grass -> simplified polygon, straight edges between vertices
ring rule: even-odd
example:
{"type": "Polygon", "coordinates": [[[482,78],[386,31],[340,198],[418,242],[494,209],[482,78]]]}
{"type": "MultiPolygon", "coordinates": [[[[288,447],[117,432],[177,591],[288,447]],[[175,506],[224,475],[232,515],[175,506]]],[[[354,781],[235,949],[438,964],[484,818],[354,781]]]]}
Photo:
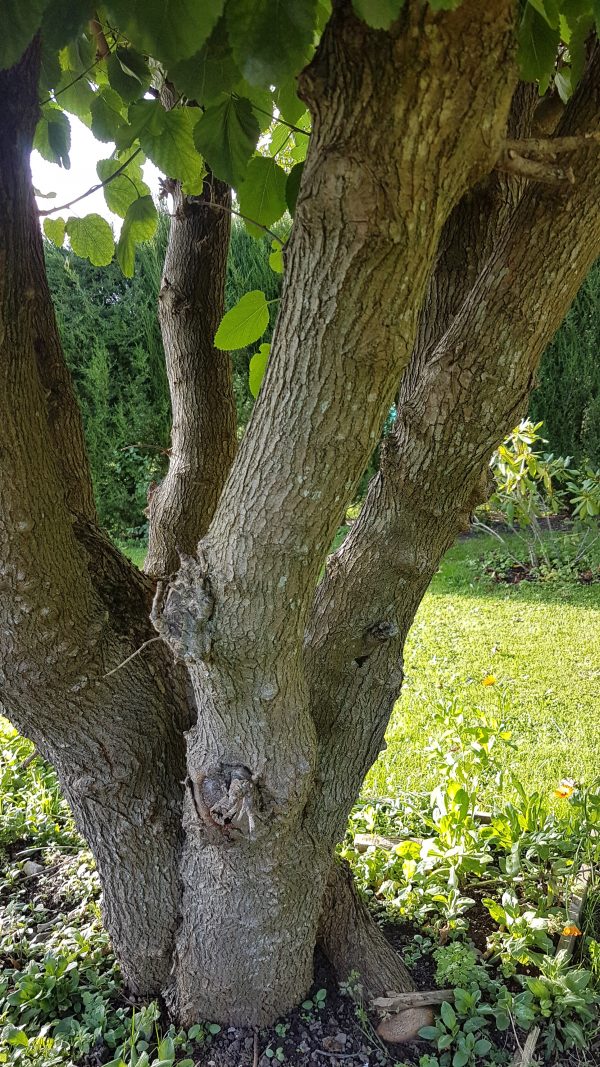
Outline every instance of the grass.
{"type": "Polygon", "coordinates": [[[548,790],[565,775],[590,782],[598,773],[598,697],[600,690],[600,585],[582,585],[557,581],[513,585],[496,584],[482,574],[482,559],[498,547],[491,537],[478,537],[458,543],[447,554],[420,607],[405,649],[405,683],[387,732],[387,748],[366,779],[365,790],[368,795],[393,795],[400,790],[433,787],[426,742],[434,731],[435,705],[454,695],[467,706],[498,707],[512,731],[516,749],[509,757],[510,768],[533,789],[548,790]],[[486,688],[481,683],[488,674],[497,678],[497,684],[486,688]]]}
{"type": "MultiPolygon", "coordinates": [[[[425,745],[435,731],[434,715],[439,701],[457,697],[468,707],[498,708],[512,731],[516,750],[509,756],[511,769],[534,789],[549,790],[565,775],[589,782],[596,776],[598,763],[597,722],[600,685],[600,584],[587,586],[561,580],[513,585],[497,584],[483,574],[482,560],[499,550],[498,542],[488,535],[461,541],[448,552],[420,607],[405,649],[405,683],[387,732],[387,749],[372,769],[365,783],[365,795],[380,796],[435,786],[425,745]],[[482,680],[492,674],[498,684],[484,688],[482,680]]],[[[145,546],[135,543],[120,546],[138,567],[143,565],[145,546]]],[[[506,537],[507,551],[522,556],[520,540],[513,535],[506,537]]],[[[349,527],[342,527],[333,545],[336,549],[349,527]]]]}

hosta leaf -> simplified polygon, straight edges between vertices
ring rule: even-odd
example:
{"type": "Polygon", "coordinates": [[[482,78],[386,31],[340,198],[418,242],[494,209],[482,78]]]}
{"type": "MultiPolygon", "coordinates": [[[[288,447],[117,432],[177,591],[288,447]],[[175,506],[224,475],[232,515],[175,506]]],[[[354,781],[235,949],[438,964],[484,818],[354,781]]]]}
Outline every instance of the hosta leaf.
{"type": "Polygon", "coordinates": [[[260,133],[259,125],[247,99],[228,96],[219,103],[207,108],[194,129],[194,140],[196,147],[217,177],[236,187],[244,180],[248,163],[255,149],[260,133]]]}
{"type": "Polygon", "coordinates": [[[304,163],[302,162],[294,165],[287,178],[286,185],[286,203],[289,211],[293,216],[295,209],[301,180],[304,167],[304,163]]]}
{"type": "MultiPolygon", "coordinates": [[[[149,195],[150,189],[143,180],[139,157],[135,158],[126,168],[124,172],[104,186],[104,194],[108,209],[124,219],[130,206],[134,200],[149,195]]],[[[96,170],[102,183],[123,165],[123,160],[111,159],[99,160],[96,170]]]]}
{"type": "Polygon", "coordinates": [[[37,125],[34,138],[33,148],[40,152],[44,159],[69,169],[70,165],[69,154],[71,139],[70,123],[64,112],[56,104],[48,103],[42,109],[42,113],[37,125]]]}
{"type": "Polygon", "coordinates": [[[554,70],[556,56],[560,38],[559,30],[550,26],[546,20],[528,3],[525,9],[518,33],[518,56],[522,78],[526,81],[539,81],[544,82],[551,77],[554,70]]]}
{"type": "Polygon", "coordinates": [[[45,218],[43,224],[43,229],[46,237],[58,247],[62,246],[64,242],[65,232],[65,220],[60,217],[55,219],[45,218]]]}
{"type": "Polygon", "coordinates": [[[81,258],[87,258],[94,266],[104,266],[111,262],[114,252],[114,237],[110,226],[106,220],[97,214],[91,214],[81,218],[72,217],[68,219],[65,227],[73,252],[81,258]]]}
{"type": "Polygon", "coordinates": [[[129,207],[122,227],[117,249],[117,259],[125,277],[132,277],[134,272],[135,252],[136,243],[149,240],[154,236],[158,220],[157,211],[151,196],[147,195],[133,201],[129,207]]]}
{"type": "Polygon", "coordinates": [[[230,0],[227,6],[226,13],[229,34],[235,59],[244,77],[252,84],[268,87],[290,78],[304,67],[310,55],[316,23],[317,7],[316,0],[261,0],[230,0]]]}
{"type": "Polygon", "coordinates": [[[255,399],[257,397],[264,377],[270,351],[270,344],[264,343],[260,345],[259,351],[252,356],[249,365],[249,389],[255,399]]]}
{"type": "Polygon", "coordinates": [[[2,33],[0,37],[0,69],[12,67],[20,58],[31,40],[39,28],[47,0],[4,0],[2,7],[2,33]]]}
{"type": "Polygon", "coordinates": [[[96,95],[91,105],[91,129],[96,139],[106,143],[115,141],[118,131],[126,122],[124,115],[124,108],[122,99],[114,89],[107,87],[96,95]]]}
{"type": "Polygon", "coordinates": [[[352,5],[357,15],[370,26],[376,29],[388,29],[391,24],[396,21],[404,4],[404,0],[352,0],[352,5]]]}
{"type": "Polygon", "coordinates": [[[264,292],[260,290],[254,290],[245,294],[231,310],[226,313],[217,331],[214,342],[216,348],[225,351],[235,351],[243,348],[257,341],[264,333],[269,323],[269,311],[264,292]]]}
{"type": "Polygon", "coordinates": [[[272,159],[263,157],[254,157],[247,166],[245,179],[238,191],[241,214],[248,220],[246,224],[249,231],[255,236],[261,237],[262,233],[258,226],[251,224],[256,223],[263,227],[268,227],[285,213],[287,173],[272,159]]]}
{"type": "Polygon", "coordinates": [[[108,0],[106,5],[121,31],[125,33],[135,47],[148,53],[168,66],[189,57],[199,50],[206,41],[223,11],[224,0],[145,0],[108,0]]]}

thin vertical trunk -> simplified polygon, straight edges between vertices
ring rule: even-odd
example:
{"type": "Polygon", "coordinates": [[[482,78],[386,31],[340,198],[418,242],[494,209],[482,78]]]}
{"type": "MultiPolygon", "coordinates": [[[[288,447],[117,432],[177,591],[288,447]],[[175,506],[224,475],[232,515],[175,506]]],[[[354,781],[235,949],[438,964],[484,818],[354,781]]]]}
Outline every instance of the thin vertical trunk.
{"type": "Polygon", "coordinates": [[[224,312],[224,292],[230,232],[230,187],[208,175],[201,196],[185,196],[179,182],[170,183],[173,199],[173,214],[159,300],[159,315],[170,388],[173,420],[169,468],[166,476],[151,497],[149,512],[149,542],[145,570],[150,574],[165,575],[177,570],[180,553],[191,553],[207,530],[236,451],[236,414],[229,355],[214,348],[213,340],[224,312]]]}

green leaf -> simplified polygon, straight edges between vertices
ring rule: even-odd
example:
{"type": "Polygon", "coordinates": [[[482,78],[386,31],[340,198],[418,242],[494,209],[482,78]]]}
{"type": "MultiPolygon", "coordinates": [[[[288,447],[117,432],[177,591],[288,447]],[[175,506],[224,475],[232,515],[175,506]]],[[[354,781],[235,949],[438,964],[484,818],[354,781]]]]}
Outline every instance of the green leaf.
{"type": "Polygon", "coordinates": [[[107,60],[107,68],[110,85],[125,103],[131,103],[141,97],[150,84],[151,74],[146,60],[134,49],[118,48],[115,53],[111,53],[107,60]]]}
{"type": "Polygon", "coordinates": [[[251,359],[249,365],[249,388],[253,397],[257,398],[264,376],[270,351],[270,344],[264,343],[260,345],[259,352],[254,354],[251,359]]]}
{"type": "Polygon", "coordinates": [[[371,27],[377,29],[388,29],[392,23],[398,19],[401,10],[404,5],[404,0],[352,0],[352,5],[356,14],[371,27]]]}
{"type": "Polygon", "coordinates": [[[128,208],[122,228],[117,248],[117,260],[125,277],[132,277],[134,272],[135,256],[135,247],[137,243],[149,240],[154,236],[158,220],[157,211],[151,196],[147,195],[133,201],[128,208]]]}
{"type": "Polygon", "coordinates": [[[80,76],[75,70],[63,70],[59,80],[55,87],[55,91],[60,107],[73,114],[86,124],[90,124],[91,116],[91,105],[94,98],[94,93],[87,79],[80,76]]]}
{"type": "Polygon", "coordinates": [[[560,6],[557,0],[529,0],[529,2],[535,9],[548,23],[551,27],[555,29],[559,27],[560,6]]]}
{"type": "Polygon", "coordinates": [[[0,37],[0,69],[10,68],[18,61],[40,26],[47,0],[4,0],[2,7],[2,33],[0,37]]]}
{"type": "Polygon", "coordinates": [[[560,34],[558,28],[552,28],[544,18],[528,3],[525,9],[518,33],[518,57],[522,78],[526,81],[543,81],[553,75],[557,51],[560,41],[560,34]]]}
{"type": "MultiPolygon", "coordinates": [[[[199,109],[186,107],[178,107],[166,112],[157,101],[141,100],[131,106],[129,110],[130,127],[126,137],[130,138],[132,131],[137,137],[144,152],[164,174],[173,179],[179,179],[185,182],[196,182],[202,173],[202,163],[194,145],[193,131],[198,119],[199,109]]],[[[126,135],[117,137],[117,142],[120,148],[126,135]]]]}
{"type": "Polygon", "coordinates": [[[571,70],[571,89],[575,88],[580,80],[584,72],[587,60],[587,43],[594,21],[593,16],[589,14],[579,19],[573,26],[569,43],[569,51],[571,70]]]}
{"type": "Polygon", "coordinates": [[[241,74],[235,62],[228,37],[225,19],[221,18],[209,38],[200,50],[191,57],[169,67],[169,76],[176,88],[200,104],[205,105],[218,100],[223,92],[231,92],[241,79],[241,74]]]}
{"type": "Polygon", "coordinates": [[[36,128],[33,144],[33,148],[40,152],[44,159],[62,166],[66,169],[70,168],[69,152],[71,140],[70,122],[64,112],[56,104],[49,103],[44,105],[40,119],[36,128]]]}
{"type": "Polygon", "coordinates": [[[273,99],[275,104],[282,118],[288,122],[297,125],[300,119],[307,112],[306,105],[297,97],[296,84],[296,78],[283,81],[274,92],[273,99]]]}
{"type": "Polygon", "coordinates": [[[269,264],[271,268],[275,273],[282,274],[284,270],[283,253],[282,245],[277,241],[273,240],[271,245],[272,250],[269,256],[269,264]]]}
{"type": "MultiPolygon", "coordinates": [[[[104,186],[104,196],[108,209],[124,219],[130,206],[134,200],[149,195],[150,189],[142,179],[140,157],[138,156],[127,166],[124,172],[104,186]]],[[[99,160],[96,170],[99,177],[103,183],[122,166],[124,161],[117,159],[99,160]]]]}
{"type": "Polygon", "coordinates": [[[446,1001],[442,1003],[440,1010],[442,1019],[448,1029],[452,1029],[456,1024],[456,1014],[452,1006],[449,1002],[446,1001]]]}
{"type": "Polygon", "coordinates": [[[454,1055],[452,1061],[453,1067],[464,1067],[468,1064],[470,1056],[468,1051],[464,1050],[457,1050],[454,1055]]]}
{"type": "MultiPolygon", "coordinates": [[[[45,5],[45,9],[42,21],[42,36],[44,45],[55,51],[60,50],[75,39],[87,25],[93,13],[95,5],[87,0],[49,0],[45,5]]],[[[29,6],[25,1],[23,7],[29,6]]]]}
{"type": "Polygon", "coordinates": [[[114,252],[114,240],[111,228],[107,221],[98,214],[91,214],[81,218],[72,217],[67,220],[65,228],[73,252],[79,257],[88,259],[94,266],[106,266],[111,262],[114,252]]]}
{"type": "Polygon", "coordinates": [[[245,294],[232,309],[225,314],[217,331],[214,341],[215,347],[224,351],[235,351],[243,348],[255,342],[263,335],[269,323],[269,311],[264,292],[260,290],[254,290],[245,294]]]}
{"type": "Polygon", "coordinates": [[[430,1041],[437,1040],[438,1036],[438,1029],[433,1026],[425,1026],[419,1029],[419,1036],[425,1039],[430,1041]]]}
{"type": "Polygon", "coordinates": [[[295,210],[301,180],[304,168],[304,161],[294,165],[287,178],[286,185],[286,190],[285,194],[287,207],[292,216],[295,210]]]}
{"type": "Polygon", "coordinates": [[[158,1045],[157,1053],[159,1060],[168,1060],[172,1061],[175,1057],[175,1045],[173,1039],[169,1036],[167,1036],[162,1039],[158,1045]]]}
{"type": "Polygon", "coordinates": [[[290,78],[305,66],[310,56],[316,24],[317,8],[316,0],[261,0],[229,0],[226,11],[227,24],[235,60],[244,77],[252,84],[268,87],[290,78]]]}
{"type": "Polygon", "coordinates": [[[135,0],[108,0],[106,7],[115,20],[120,30],[124,32],[133,45],[169,66],[191,56],[201,48],[211,33],[223,11],[224,0],[135,0]]]}
{"type": "Polygon", "coordinates": [[[59,248],[63,246],[65,234],[65,220],[60,217],[55,219],[45,218],[43,224],[43,229],[47,238],[59,248]]]}
{"type": "Polygon", "coordinates": [[[479,1038],[476,1042],[473,1049],[474,1053],[478,1056],[483,1056],[487,1054],[490,1050],[492,1046],[490,1040],[483,1038],[479,1038]]]}
{"type": "Polygon", "coordinates": [[[195,145],[215,175],[235,188],[244,180],[248,163],[255,149],[260,133],[259,125],[252,110],[251,102],[246,99],[227,96],[219,103],[207,108],[194,129],[194,139],[195,145]]]}
{"type": "Polygon", "coordinates": [[[126,124],[123,101],[116,91],[110,87],[106,87],[94,97],[91,107],[91,129],[96,139],[105,142],[112,142],[116,139],[118,130],[126,124]]]}
{"type": "Polygon", "coordinates": [[[267,227],[280,218],[286,210],[286,190],[287,176],[284,170],[272,159],[261,157],[254,157],[247,166],[245,179],[239,188],[238,193],[241,214],[251,221],[246,223],[249,232],[260,237],[263,233],[254,223],[267,227]]]}

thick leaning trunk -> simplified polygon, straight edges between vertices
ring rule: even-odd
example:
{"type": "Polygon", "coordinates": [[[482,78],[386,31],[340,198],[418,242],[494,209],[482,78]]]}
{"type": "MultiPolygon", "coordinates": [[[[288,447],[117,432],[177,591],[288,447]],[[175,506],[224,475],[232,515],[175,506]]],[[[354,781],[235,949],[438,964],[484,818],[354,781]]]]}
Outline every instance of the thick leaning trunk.
{"type": "Polygon", "coordinates": [[[2,425],[0,456],[0,627],[2,646],[0,704],[13,722],[55,766],[78,825],[93,850],[103,884],[105,919],[127,980],[138,992],[157,993],[167,982],[180,903],[178,867],[184,747],[183,730],[190,724],[183,681],[166,650],[156,643],[121,668],[111,673],[153,634],[147,618],[154,589],[95,528],[91,486],[72,386],[64,363],[46,280],[41,235],[28,164],[38,112],[37,73],[40,53],[35,42],[15,69],[0,72],[0,301],[0,409],[2,425]]]}
{"type": "Polygon", "coordinates": [[[311,67],[302,75],[302,90],[313,112],[313,131],[289,249],[285,287],[267,375],[251,421],[207,535],[194,558],[185,559],[174,581],[159,589],[154,612],[155,625],[190,671],[198,707],[197,723],[188,734],[188,785],[186,794],[182,924],[178,934],[172,1002],[184,1022],[202,1015],[242,1023],[264,1023],[299,1001],[309,984],[319,917],[338,827],[308,825],[305,807],[315,787],[317,740],[303,660],[303,633],[319,569],[347,501],[369,456],[412,348],[424,290],[443,223],[468,186],[492,168],[499,151],[514,84],[511,1],[497,0],[485,12],[469,0],[456,12],[437,15],[414,2],[391,34],[373,32],[355,17],[348,3],[337,4],[311,67]],[[295,403],[282,403],[283,386],[295,403]]]}

